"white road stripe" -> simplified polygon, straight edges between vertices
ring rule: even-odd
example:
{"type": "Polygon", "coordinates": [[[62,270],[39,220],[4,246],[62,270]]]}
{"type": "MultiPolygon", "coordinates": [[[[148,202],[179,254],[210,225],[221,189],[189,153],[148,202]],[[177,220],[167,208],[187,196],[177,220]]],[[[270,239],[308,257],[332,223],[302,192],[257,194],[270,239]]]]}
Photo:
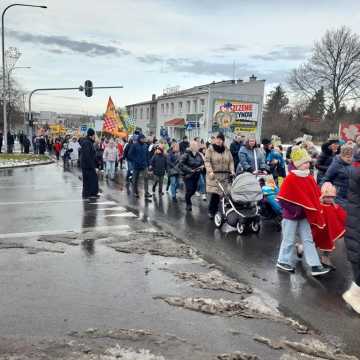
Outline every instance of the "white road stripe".
{"type": "Polygon", "coordinates": [[[112,201],[107,201],[105,202],[89,202],[89,204],[94,205],[116,205],[116,202],[112,201]]]}
{"type": "Polygon", "coordinates": [[[126,211],[126,208],[119,206],[118,207],[102,208],[98,208],[97,211],[126,211]]]}
{"type": "Polygon", "coordinates": [[[104,226],[90,227],[73,229],[61,230],[54,230],[42,231],[32,232],[14,233],[0,234],[0,239],[18,238],[25,237],[33,237],[51,235],[65,235],[74,232],[98,231],[115,230],[127,230],[130,228],[129,225],[122,225],[104,226]]]}
{"type": "Polygon", "coordinates": [[[133,213],[129,212],[125,212],[127,213],[110,214],[103,216],[106,217],[137,217],[137,215],[133,213]]]}
{"type": "Polygon", "coordinates": [[[32,201],[14,202],[0,202],[0,206],[18,205],[39,204],[66,203],[82,202],[85,200],[81,199],[69,199],[65,200],[36,200],[32,201]]]}

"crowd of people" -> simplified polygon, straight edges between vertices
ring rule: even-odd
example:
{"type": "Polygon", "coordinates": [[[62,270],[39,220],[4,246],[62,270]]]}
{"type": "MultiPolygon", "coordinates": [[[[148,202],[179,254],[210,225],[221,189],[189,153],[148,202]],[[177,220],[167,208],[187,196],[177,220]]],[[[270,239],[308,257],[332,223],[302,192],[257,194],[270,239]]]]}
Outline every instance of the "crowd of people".
{"type": "Polygon", "coordinates": [[[184,189],[186,211],[191,212],[195,193],[208,203],[208,217],[213,220],[219,209],[219,204],[224,193],[219,184],[227,191],[231,185],[231,180],[240,174],[249,173],[255,176],[260,174],[268,176],[272,180],[266,183],[277,189],[272,200],[278,212],[281,216],[282,238],[277,264],[278,269],[286,272],[293,273],[300,258],[304,257],[314,277],[336,270],[331,260],[331,255],[338,239],[345,238],[349,260],[353,268],[354,281],[351,287],[342,297],[360,314],[360,137],[346,143],[336,138],[330,138],[318,149],[306,136],[297,139],[285,150],[278,139],[263,139],[259,145],[254,135],[236,136],[228,148],[224,134],[220,133],[205,141],[197,137],[190,140],[185,136],[180,142],[175,139],[159,139],[146,137],[140,132],[135,132],[129,139],[97,138],[94,130],[88,129],[87,136],[78,138],[67,136],[63,138],[51,138],[47,136],[36,136],[32,141],[35,154],[47,151],[65,164],[82,167],[83,198],[99,198],[99,178],[105,177],[109,180],[114,180],[118,171],[125,170],[124,176],[128,187],[136,198],[140,197],[139,186],[143,186],[145,200],[150,202],[153,197],[162,197],[168,191],[172,202],[177,202],[180,189],[184,189]]]}

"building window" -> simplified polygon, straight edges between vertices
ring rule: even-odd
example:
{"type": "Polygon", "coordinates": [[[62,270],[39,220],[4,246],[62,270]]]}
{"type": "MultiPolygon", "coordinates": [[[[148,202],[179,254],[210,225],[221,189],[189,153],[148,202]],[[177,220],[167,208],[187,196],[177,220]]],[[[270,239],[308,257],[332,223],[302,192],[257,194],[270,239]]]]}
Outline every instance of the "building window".
{"type": "Polygon", "coordinates": [[[179,102],[178,105],[178,112],[181,114],[183,111],[183,102],[179,102]]]}
{"type": "Polygon", "coordinates": [[[169,103],[166,103],[166,114],[169,114],[169,103]]]}
{"type": "Polygon", "coordinates": [[[186,109],[187,113],[190,113],[191,111],[191,102],[189,101],[187,101],[187,108],[186,109]]]}
{"type": "Polygon", "coordinates": [[[146,108],[146,118],[148,121],[150,117],[150,113],[149,108],[146,108]]]}
{"type": "Polygon", "coordinates": [[[140,111],[140,119],[143,119],[143,108],[141,108],[140,111]]]}
{"type": "Polygon", "coordinates": [[[164,104],[161,104],[161,112],[163,115],[165,111],[164,104]]]}
{"type": "Polygon", "coordinates": [[[201,112],[205,112],[205,100],[204,99],[200,99],[200,110],[201,112]]]}
{"type": "Polygon", "coordinates": [[[175,112],[174,107],[174,103],[171,103],[171,107],[170,105],[171,109],[171,114],[174,114],[174,110],[175,112]]]}
{"type": "Polygon", "coordinates": [[[193,113],[196,114],[197,112],[197,100],[193,100],[193,113]]]}

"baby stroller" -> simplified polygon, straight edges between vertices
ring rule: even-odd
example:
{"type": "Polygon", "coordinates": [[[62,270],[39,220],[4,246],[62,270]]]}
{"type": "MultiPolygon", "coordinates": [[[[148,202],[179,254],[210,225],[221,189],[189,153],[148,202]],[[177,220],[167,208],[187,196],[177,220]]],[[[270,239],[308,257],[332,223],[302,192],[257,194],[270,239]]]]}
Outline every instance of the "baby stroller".
{"type": "Polygon", "coordinates": [[[258,203],[263,197],[262,191],[257,179],[252,173],[242,173],[236,177],[231,186],[230,193],[226,192],[223,185],[219,182],[217,183],[223,194],[220,204],[220,210],[215,214],[214,221],[216,227],[220,228],[225,223],[236,228],[239,234],[241,235],[248,231],[249,232],[258,233],[260,230],[260,216],[258,203]]]}

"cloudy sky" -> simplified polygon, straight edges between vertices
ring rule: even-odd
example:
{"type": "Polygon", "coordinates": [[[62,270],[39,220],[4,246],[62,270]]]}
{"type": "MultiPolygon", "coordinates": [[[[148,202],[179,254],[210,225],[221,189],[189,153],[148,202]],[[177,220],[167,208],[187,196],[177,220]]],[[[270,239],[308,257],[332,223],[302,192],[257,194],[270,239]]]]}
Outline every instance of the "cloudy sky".
{"type": "MultiPolygon", "coordinates": [[[[66,92],[36,95],[33,102],[35,110],[97,114],[104,111],[109,94],[118,106],[149,99],[152,93],[161,94],[165,87],[180,85],[181,89],[204,83],[232,78],[235,61],[236,77],[245,79],[252,74],[267,80],[267,90],[277,83],[286,83],[287,72],[308,57],[313,43],[323,35],[326,30],[346,25],[360,34],[360,0],[302,0],[296,1],[272,0],[133,0],[23,0],[27,4],[48,5],[48,10],[19,7],[10,8],[6,16],[6,47],[15,46],[23,53],[16,66],[31,66],[31,70],[21,69],[14,71],[14,76],[25,90],[48,87],[76,87],[89,78],[97,85],[123,85],[124,89],[111,91],[97,90],[92,98],[86,98],[82,93],[66,92]]],[[[0,9],[14,2],[7,0],[1,0],[0,9]]]]}

